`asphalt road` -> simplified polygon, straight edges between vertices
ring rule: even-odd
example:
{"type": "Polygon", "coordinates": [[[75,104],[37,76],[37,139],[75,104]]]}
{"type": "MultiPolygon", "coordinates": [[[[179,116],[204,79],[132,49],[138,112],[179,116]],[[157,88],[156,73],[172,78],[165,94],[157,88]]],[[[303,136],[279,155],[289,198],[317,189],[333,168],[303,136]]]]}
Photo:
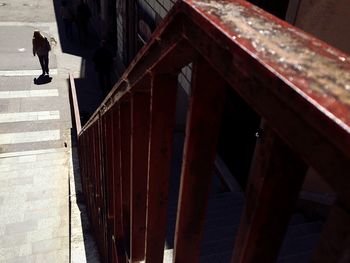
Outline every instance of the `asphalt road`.
{"type": "Polygon", "coordinates": [[[49,22],[55,22],[56,20],[53,4],[55,0],[51,1],[52,0],[32,0],[28,1],[18,0],[0,0],[0,21],[3,22],[38,22],[42,23],[49,22]]]}

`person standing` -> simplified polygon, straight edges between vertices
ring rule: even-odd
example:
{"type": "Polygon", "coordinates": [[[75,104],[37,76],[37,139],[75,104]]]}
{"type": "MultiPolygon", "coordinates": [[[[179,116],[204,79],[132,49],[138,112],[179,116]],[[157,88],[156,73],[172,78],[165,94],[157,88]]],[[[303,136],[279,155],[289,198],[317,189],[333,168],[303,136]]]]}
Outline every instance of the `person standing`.
{"type": "Polygon", "coordinates": [[[67,1],[63,0],[62,0],[61,5],[61,9],[60,11],[62,19],[64,24],[65,30],[65,34],[68,39],[73,39],[73,35],[72,26],[74,20],[74,16],[70,6],[67,5],[67,1]]]}
{"type": "Polygon", "coordinates": [[[80,0],[80,2],[76,10],[76,20],[78,31],[79,36],[79,40],[81,44],[87,44],[88,30],[88,23],[91,16],[91,13],[89,8],[87,4],[82,0],[80,0]]]}
{"type": "Polygon", "coordinates": [[[113,57],[111,52],[107,49],[106,42],[105,40],[101,40],[100,47],[94,52],[93,57],[92,59],[95,66],[95,69],[98,75],[98,79],[100,84],[100,88],[101,88],[105,95],[107,95],[107,94],[111,88],[111,72],[113,64],[113,57]]]}
{"type": "Polygon", "coordinates": [[[33,36],[32,42],[33,46],[33,56],[37,55],[38,56],[42,71],[42,75],[45,75],[45,73],[49,75],[49,59],[48,55],[51,48],[49,42],[46,37],[43,36],[39,30],[35,30],[33,36]]]}

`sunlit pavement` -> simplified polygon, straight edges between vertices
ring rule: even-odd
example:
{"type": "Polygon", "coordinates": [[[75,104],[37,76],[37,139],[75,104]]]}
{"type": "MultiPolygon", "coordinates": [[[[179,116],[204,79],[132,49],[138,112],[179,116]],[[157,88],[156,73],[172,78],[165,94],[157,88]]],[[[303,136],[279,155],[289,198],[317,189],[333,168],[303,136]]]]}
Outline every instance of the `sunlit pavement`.
{"type": "Polygon", "coordinates": [[[73,166],[71,140],[71,122],[67,76],[69,71],[79,75],[81,67],[81,58],[62,53],[59,39],[53,2],[45,0],[27,1],[0,1],[0,153],[0,262],[70,262],[97,262],[98,255],[85,218],[81,218],[84,214],[84,204],[74,196],[80,195],[78,181],[73,177],[78,175],[78,168],[73,166]],[[50,76],[40,77],[41,71],[38,58],[32,56],[32,36],[34,28],[41,30],[50,41],[52,48],[50,55],[50,76]]]}

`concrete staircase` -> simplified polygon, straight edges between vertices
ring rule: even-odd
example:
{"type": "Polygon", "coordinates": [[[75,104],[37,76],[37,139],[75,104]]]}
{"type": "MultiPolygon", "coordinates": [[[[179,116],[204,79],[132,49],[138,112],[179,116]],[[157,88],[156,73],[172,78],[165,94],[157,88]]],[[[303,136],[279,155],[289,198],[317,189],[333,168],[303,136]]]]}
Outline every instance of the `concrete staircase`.
{"type": "MultiPolygon", "coordinates": [[[[238,229],[241,214],[243,207],[243,195],[240,193],[230,193],[215,194],[209,200],[203,237],[201,246],[200,263],[226,263],[230,262],[236,234],[238,229]]],[[[277,262],[280,263],[310,262],[310,258],[315,247],[323,225],[321,221],[310,222],[301,213],[295,213],[290,222],[286,236],[277,262]]],[[[173,241],[175,231],[176,215],[176,205],[172,205],[169,210],[169,224],[167,236],[167,241],[166,248],[172,250],[174,245],[173,241]]],[[[165,262],[169,262],[169,250],[165,262]]]]}
{"type": "Polygon", "coordinates": [[[0,189],[1,193],[0,202],[0,262],[48,262],[69,262],[69,214],[68,169],[67,163],[68,157],[66,148],[57,148],[55,149],[50,149],[0,154],[0,189]]]}
{"type": "MultiPolygon", "coordinates": [[[[201,246],[200,259],[200,263],[229,263],[231,257],[244,203],[244,196],[242,192],[221,192],[216,189],[214,177],[212,191],[209,199],[203,236],[201,246]]],[[[287,233],[278,258],[278,263],[302,263],[310,262],[310,258],[315,247],[322,229],[323,223],[320,221],[309,221],[300,213],[295,213],[290,221],[287,233]]],[[[172,262],[177,209],[177,202],[179,191],[183,145],[184,137],[180,134],[176,134],[174,141],[174,146],[171,183],[170,188],[170,203],[168,211],[168,229],[165,247],[164,262],[172,262]]]]}

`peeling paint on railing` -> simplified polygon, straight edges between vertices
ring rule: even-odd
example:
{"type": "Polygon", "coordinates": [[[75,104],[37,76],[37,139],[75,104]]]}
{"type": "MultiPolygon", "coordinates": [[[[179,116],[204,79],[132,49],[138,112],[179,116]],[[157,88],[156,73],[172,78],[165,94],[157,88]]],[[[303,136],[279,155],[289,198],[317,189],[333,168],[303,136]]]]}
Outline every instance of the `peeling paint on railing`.
{"type": "Polygon", "coordinates": [[[201,10],[217,18],[223,25],[229,29],[229,33],[233,41],[239,43],[244,41],[250,43],[252,48],[256,53],[258,59],[272,64],[275,69],[277,64],[278,73],[288,76],[287,81],[297,86],[301,84],[303,86],[308,83],[310,93],[315,92],[332,97],[350,107],[350,62],[346,56],[339,56],[339,52],[334,49],[328,47],[324,50],[321,43],[310,36],[290,27],[287,28],[264,16],[259,15],[260,9],[254,6],[247,6],[239,1],[196,0],[191,2],[193,7],[201,10]],[[308,49],[304,47],[313,47],[313,49],[308,49]],[[322,51],[317,53],[314,49],[322,51]],[[345,69],[344,62],[347,62],[345,69]],[[333,57],[337,55],[337,60],[333,57]],[[297,33],[298,38],[294,37],[297,33]]]}

